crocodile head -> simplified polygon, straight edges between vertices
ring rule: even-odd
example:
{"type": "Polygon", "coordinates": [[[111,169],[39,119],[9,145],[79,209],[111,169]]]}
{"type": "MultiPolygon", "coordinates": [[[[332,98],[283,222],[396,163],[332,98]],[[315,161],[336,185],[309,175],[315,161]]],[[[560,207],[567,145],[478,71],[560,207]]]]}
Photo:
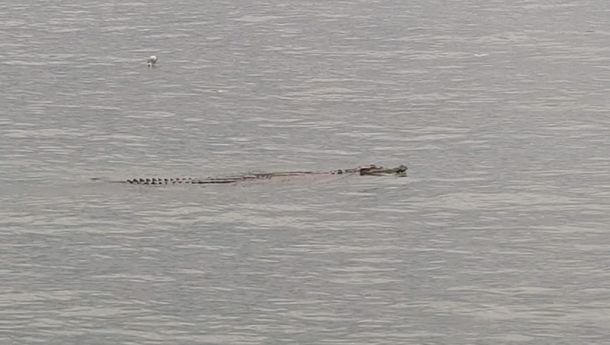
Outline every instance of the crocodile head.
{"type": "Polygon", "coordinates": [[[389,175],[406,176],[407,167],[405,165],[401,165],[395,168],[385,168],[380,166],[372,165],[367,166],[359,168],[359,174],[362,176],[367,175],[374,176],[389,175]]]}

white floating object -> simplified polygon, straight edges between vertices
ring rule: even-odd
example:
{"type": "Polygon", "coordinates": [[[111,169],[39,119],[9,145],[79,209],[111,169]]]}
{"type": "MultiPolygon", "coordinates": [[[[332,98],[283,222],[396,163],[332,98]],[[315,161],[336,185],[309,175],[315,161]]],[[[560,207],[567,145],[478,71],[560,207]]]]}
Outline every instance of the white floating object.
{"type": "Polygon", "coordinates": [[[148,67],[151,67],[155,65],[158,59],[155,55],[153,55],[148,58],[147,63],[148,67]]]}

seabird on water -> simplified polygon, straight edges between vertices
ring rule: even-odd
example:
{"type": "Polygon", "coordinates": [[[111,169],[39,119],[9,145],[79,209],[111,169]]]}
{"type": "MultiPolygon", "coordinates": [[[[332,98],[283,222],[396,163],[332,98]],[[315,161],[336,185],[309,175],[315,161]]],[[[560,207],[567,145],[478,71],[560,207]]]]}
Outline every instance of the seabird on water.
{"type": "Polygon", "coordinates": [[[148,67],[150,67],[154,66],[158,59],[155,55],[153,55],[148,58],[147,63],[148,67]]]}

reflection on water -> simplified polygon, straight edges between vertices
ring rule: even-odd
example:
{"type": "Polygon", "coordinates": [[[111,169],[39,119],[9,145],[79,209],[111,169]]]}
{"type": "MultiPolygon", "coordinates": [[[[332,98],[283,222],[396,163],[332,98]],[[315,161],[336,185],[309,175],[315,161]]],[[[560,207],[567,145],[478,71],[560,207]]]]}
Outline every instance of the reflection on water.
{"type": "Polygon", "coordinates": [[[0,4],[0,83],[3,87],[0,115],[0,274],[0,342],[10,344],[194,344],[331,344],[471,344],[476,343],[603,344],[609,330],[610,273],[606,265],[610,203],[608,94],[609,88],[608,4],[604,1],[492,1],[256,2],[184,2],[111,3],[64,1],[39,7],[32,2],[0,4]],[[90,181],[91,176],[121,179],[137,176],[226,176],[252,171],[329,170],[368,164],[409,165],[409,177],[312,177],[220,186],[170,186],[155,188],[90,181]],[[153,69],[145,65],[149,55],[160,56],[153,69]]]}

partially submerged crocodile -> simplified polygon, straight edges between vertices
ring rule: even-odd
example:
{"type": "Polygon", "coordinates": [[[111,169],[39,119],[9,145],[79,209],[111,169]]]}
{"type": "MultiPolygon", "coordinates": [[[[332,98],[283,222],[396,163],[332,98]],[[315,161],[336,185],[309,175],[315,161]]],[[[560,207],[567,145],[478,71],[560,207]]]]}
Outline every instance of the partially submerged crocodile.
{"type": "MultiPolygon", "coordinates": [[[[395,168],[386,168],[374,165],[366,166],[348,169],[342,169],[323,172],[305,171],[294,171],[261,173],[251,173],[237,176],[197,178],[191,177],[163,178],[156,177],[154,178],[133,178],[125,180],[115,181],[109,181],[111,182],[132,184],[141,185],[157,185],[180,184],[228,184],[246,181],[272,179],[278,177],[304,176],[309,175],[338,175],[349,174],[363,176],[383,176],[385,175],[406,176],[407,166],[401,165],[395,168]]],[[[94,180],[99,180],[99,178],[94,178],[94,180]]]]}

